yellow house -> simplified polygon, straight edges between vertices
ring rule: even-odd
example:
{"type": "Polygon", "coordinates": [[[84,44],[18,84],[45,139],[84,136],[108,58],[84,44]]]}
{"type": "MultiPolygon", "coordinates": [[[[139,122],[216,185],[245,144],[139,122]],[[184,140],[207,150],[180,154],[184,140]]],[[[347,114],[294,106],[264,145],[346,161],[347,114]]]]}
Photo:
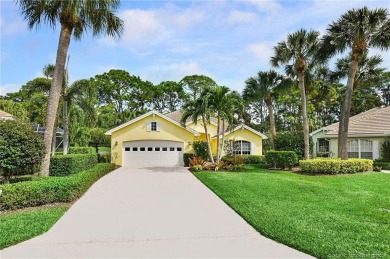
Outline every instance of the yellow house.
{"type": "MultiPolygon", "coordinates": [[[[193,153],[191,145],[194,141],[206,139],[204,128],[201,121],[195,122],[189,120],[184,127],[180,122],[182,114],[180,111],[164,114],[155,111],[151,111],[147,113],[114,128],[105,133],[111,136],[111,153],[113,162],[117,165],[122,166],[183,166],[183,153],[193,153]]],[[[265,135],[245,125],[241,125],[229,131],[225,130],[225,135],[224,139],[234,143],[234,154],[249,155],[262,155],[262,140],[267,138],[265,135]]],[[[211,140],[212,152],[216,155],[217,137],[221,140],[222,136],[217,136],[217,126],[216,122],[213,118],[207,126],[209,136],[211,140]]]]}

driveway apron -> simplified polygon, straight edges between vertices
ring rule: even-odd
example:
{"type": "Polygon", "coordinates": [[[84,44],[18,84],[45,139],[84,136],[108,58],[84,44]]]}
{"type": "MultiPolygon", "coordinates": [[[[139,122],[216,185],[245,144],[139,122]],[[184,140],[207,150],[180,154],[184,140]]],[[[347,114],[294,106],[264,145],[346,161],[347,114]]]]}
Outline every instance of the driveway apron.
{"type": "Polygon", "coordinates": [[[215,258],[309,258],[310,256],[278,243],[262,236],[187,170],[181,167],[169,168],[128,168],[122,167],[99,180],[63,216],[47,233],[2,251],[0,258],[29,258],[33,257],[46,258],[145,258],[155,257],[196,258],[202,257],[215,258]]]}

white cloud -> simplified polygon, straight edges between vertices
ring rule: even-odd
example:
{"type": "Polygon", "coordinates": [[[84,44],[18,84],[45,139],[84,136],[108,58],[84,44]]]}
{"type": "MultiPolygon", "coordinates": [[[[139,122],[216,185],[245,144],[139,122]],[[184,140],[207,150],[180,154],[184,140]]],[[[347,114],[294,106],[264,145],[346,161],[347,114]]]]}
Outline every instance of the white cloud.
{"type": "Polygon", "coordinates": [[[247,24],[254,23],[257,21],[257,17],[255,13],[251,12],[247,12],[235,10],[234,10],[230,12],[228,17],[227,19],[229,23],[236,24],[247,24]]]}
{"type": "Polygon", "coordinates": [[[252,44],[247,47],[247,50],[253,54],[257,59],[269,62],[270,58],[271,57],[273,53],[273,47],[264,43],[258,43],[256,44],[252,44]]]}
{"type": "Polygon", "coordinates": [[[21,87],[21,85],[19,84],[6,84],[4,85],[0,85],[0,96],[4,95],[8,93],[17,92],[21,87]]]}
{"type": "Polygon", "coordinates": [[[8,21],[1,17],[0,20],[0,29],[1,35],[2,37],[7,36],[12,36],[26,33],[27,31],[27,27],[25,23],[21,20],[8,21]]]}
{"type": "Polygon", "coordinates": [[[213,76],[209,72],[202,68],[198,63],[194,62],[182,62],[182,63],[160,64],[162,65],[148,67],[141,69],[143,70],[138,71],[142,79],[148,80],[156,84],[161,82],[170,80],[175,81],[180,81],[184,77],[188,75],[199,74],[210,76],[213,76]]]}
{"type": "Polygon", "coordinates": [[[283,8],[281,5],[274,0],[254,0],[252,1],[248,1],[248,3],[257,7],[259,11],[274,13],[276,12],[280,12],[283,8]]]}

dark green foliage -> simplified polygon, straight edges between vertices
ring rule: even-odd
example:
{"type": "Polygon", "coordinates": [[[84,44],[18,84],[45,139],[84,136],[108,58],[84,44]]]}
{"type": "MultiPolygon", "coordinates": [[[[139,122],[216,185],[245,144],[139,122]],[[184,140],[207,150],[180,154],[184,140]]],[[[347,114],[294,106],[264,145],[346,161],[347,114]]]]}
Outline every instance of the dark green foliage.
{"type": "Polygon", "coordinates": [[[374,166],[379,167],[383,170],[390,170],[390,163],[389,161],[379,160],[375,160],[373,164],[374,166]]]}
{"type": "Polygon", "coordinates": [[[382,145],[382,158],[385,162],[386,161],[390,162],[390,138],[387,138],[382,145]]]}
{"type": "Polygon", "coordinates": [[[42,205],[57,202],[70,202],[75,200],[81,196],[92,184],[115,168],[115,164],[97,164],[94,168],[75,174],[64,177],[53,177],[45,178],[39,181],[20,182],[20,183],[1,185],[2,193],[0,196],[0,210],[9,210],[42,205]]]}
{"type": "Polygon", "coordinates": [[[44,143],[41,135],[35,133],[29,125],[19,123],[19,122],[7,120],[0,120],[0,173],[4,174],[6,181],[14,174],[31,174],[39,170],[44,154],[44,143]]]}
{"type": "Polygon", "coordinates": [[[351,159],[345,160],[335,159],[317,158],[319,159],[303,160],[299,161],[300,166],[302,172],[312,174],[350,174],[354,173],[372,171],[373,169],[373,161],[369,159],[351,159]]]}
{"type": "MultiPolygon", "coordinates": [[[[274,140],[274,144],[275,150],[282,151],[293,151],[297,154],[299,158],[303,158],[304,152],[304,143],[303,132],[278,132],[274,140]]],[[[312,140],[310,137],[310,149],[312,149],[313,143],[312,145],[312,140]]]]}
{"type": "Polygon", "coordinates": [[[189,162],[195,155],[192,153],[184,153],[183,156],[184,165],[185,167],[189,167],[189,162]]]}
{"type": "Polygon", "coordinates": [[[98,154],[98,163],[111,163],[111,154],[109,153],[105,153],[107,154],[98,154]]]}
{"type": "Polygon", "coordinates": [[[91,147],[70,147],[68,153],[71,154],[96,154],[96,152],[95,148],[91,147]]]}
{"type": "Polygon", "coordinates": [[[192,144],[192,145],[194,152],[195,156],[200,157],[201,157],[206,160],[209,158],[208,146],[206,141],[194,141],[192,144]]]}
{"type": "Polygon", "coordinates": [[[54,156],[51,158],[50,169],[50,176],[64,176],[77,173],[89,169],[93,167],[97,164],[97,154],[69,154],[71,155],[59,156],[54,156]]]}
{"type": "Polygon", "coordinates": [[[265,156],[265,159],[268,165],[269,164],[275,168],[280,168],[282,169],[287,168],[291,169],[292,167],[298,163],[298,158],[297,154],[293,151],[268,151],[265,156]]]}
{"type": "Polygon", "coordinates": [[[255,155],[250,155],[246,156],[242,156],[245,158],[245,163],[248,164],[264,164],[266,163],[265,158],[265,156],[255,155]]]}

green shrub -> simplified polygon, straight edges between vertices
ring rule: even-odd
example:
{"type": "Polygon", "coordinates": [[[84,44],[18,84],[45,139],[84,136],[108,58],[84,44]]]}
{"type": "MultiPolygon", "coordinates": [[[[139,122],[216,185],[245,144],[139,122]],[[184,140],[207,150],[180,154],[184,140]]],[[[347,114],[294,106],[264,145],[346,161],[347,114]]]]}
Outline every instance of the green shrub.
{"type": "Polygon", "coordinates": [[[205,160],[209,159],[208,145],[206,141],[195,141],[192,143],[192,147],[194,151],[194,155],[198,157],[202,157],[205,160]]]}
{"type": "Polygon", "coordinates": [[[349,174],[361,172],[372,171],[373,169],[373,161],[369,159],[351,159],[345,160],[335,159],[319,158],[308,160],[304,160],[298,161],[302,172],[306,173],[315,174],[349,174]]]}
{"type": "Polygon", "coordinates": [[[96,149],[93,147],[70,147],[68,153],[71,154],[96,154],[96,149]]]}
{"type": "Polygon", "coordinates": [[[102,154],[98,154],[98,163],[111,163],[111,154],[109,153],[106,153],[102,154]]]}
{"type": "Polygon", "coordinates": [[[51,176],[64,176],[84,171],[93,167],[97,164],[97,154],[69,154],[71,155],[59,156],[53,156],[51,159],[50,167],[49,171],[51,176]]]}
{"type": "Polygon", "coordinates": [[[115,164],[98,164],[93,168],[77,174],[75,174],[64,177],[50,177],[37,181],[23,182],[12,184],[5,184],[0,187],[2,192],[0,196],[0,210],[9,210],[37,206],[57,202],[70,202],[75,200],[85,193],[92,184],[115,168],[115,164]]]}
{"type": "Polygon", "coordinates": [[[189,167],[189,163],[191,159],[195,156],[193,153],[184,153],[183,155],[183,159],[184,165],[185,167],[189,167]]]}
{"type": "Polygon", "coordinates": [[[296,153],[292,151],[268,151],[265,156],[266,163],[271,165],[272,167],[277,168],[283,168],[281,169],[287,168],[291,169],[292,167],[298,163],[298,157],[296,153]]]}
{"type": "MultiPolygon", "coordinates": [[[[297,154],[299,158],[303,158],[304,154],[304,141],[303,132],[293,132],[287,131],[289,132],[278,132],[274,140],[274,144],[275,150],[282,151],[293,151],[297,154]]],[[[313,145],[312,138],[310,138],[310,153],[312,153],[312,149],[313,145]]]]}
{"type": "Polygon", "coordinates": [[[390,164],[390,138],[387,138],[382,145],[382,156],[383,160],[389,162],[390,164]]]}
{"type": "Polygon", "coordinates": [[[265,157],[266,156],[254,155],[246,155],[248,156],[243,156],[245,160],[245,163],[248,164],[266,164],[265,157]]]}
{"type": "Polygon", "coordinates": [[[15,174],[19,175],[28,174],[33,174],[39,170],[44,154],[44,144],[42,136],[38,134],[28,125],[9,120],[0,120],[0,172],[4,177],[6,182],[8,182],[11,176],[15,174]]]}
{"type": "Polygon", "coordinates": [[[246,163],[246,159],[242,156],[238,155],[234,156],[233,156],[231,160],[232,164],[235,166],[242,165],[246,163]]]}
{"type": "Polygon", "coordinates": [[[379,167],[383,170],[390,170],[390,162],[388,162],[381,160],[375,160],[373,164],[375,165],[373,166],[379,167]]]}

